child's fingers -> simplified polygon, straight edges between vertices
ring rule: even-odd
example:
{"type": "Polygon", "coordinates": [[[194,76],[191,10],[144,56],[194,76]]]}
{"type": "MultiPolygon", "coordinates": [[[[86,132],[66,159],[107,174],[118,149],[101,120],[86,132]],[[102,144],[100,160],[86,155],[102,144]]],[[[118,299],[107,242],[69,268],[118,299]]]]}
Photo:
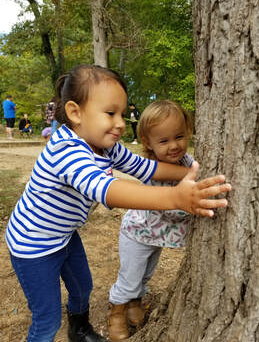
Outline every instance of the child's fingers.
{"type": "Polygon", "coordinates": [[[200,190],[200,197],[204,199],[216,196],[222,193],[227,192],[232,190],[230,189],[232,189],[230,184],[226,183],[226,184],[219,185],[215,185],[208,188],[202,189],[204,190],[200,190]]]}
{"type": "Polygon", "coordinates": [[[197,183],[198,187],[200,190],[208,188],[217,184],[222,183],[225,181],[225,176],[223,175],[218,175],[216,176],[210,177],[205,179],[198,182],[197,183]]]}
{"type": "Polygon", "coordinates": [[[199,166],[198,162],[194,161],[191,168],[190,169],[187,174],[184,178],[184,180],[190,180],[195,181],[195,179],[196,179],[199,168],[199,166]]]}
{"type": "Polygon", "coordinates": [[[229,204],[228,203],[226,199],[214,199],[216,200],[210,199],[212,200],[202,200],[198,203],[202,207],[196,208],[194,209],[194,213],[198,215],[209,217],[211,217],[214,215],[214,211],[210,209],[215,208],[225,207],[229,204]]]}
{"type": "Polygon", "coordinates": [[[210,210],[201,208],[197,208],[195,211],[195,214],[198,215],[208,217],[212,217],[214,214],[213,210],[210,210]]]}
{"type": "Polygon", "coordinates": [[[199,201],[199,209],[210,209],[215,208],[226,207],[228,205],[228,201],[225,199],[204,199],[199,201]]]}

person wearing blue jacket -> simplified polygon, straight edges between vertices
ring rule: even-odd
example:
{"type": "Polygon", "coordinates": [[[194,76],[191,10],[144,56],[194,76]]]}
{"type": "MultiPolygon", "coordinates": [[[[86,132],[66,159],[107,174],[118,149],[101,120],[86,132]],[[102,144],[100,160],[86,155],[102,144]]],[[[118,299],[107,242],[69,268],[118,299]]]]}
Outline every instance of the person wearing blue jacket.
{"type": "Polygon", "coordinates": [[[12,102],[12,95],[7,95],[6,99],[3,103],[4,118],[6,121],[6,128],[7,138],[9,139],[13,139],[13,133],[12,131],[14,126],[15,120],[15,114],[16,106],[14,102],[12,102]]]}

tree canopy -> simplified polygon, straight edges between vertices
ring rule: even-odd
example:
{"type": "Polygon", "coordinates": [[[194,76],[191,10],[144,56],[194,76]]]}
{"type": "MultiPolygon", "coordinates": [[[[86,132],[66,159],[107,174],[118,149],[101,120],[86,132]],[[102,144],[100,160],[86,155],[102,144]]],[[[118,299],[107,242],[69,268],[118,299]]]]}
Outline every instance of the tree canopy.
{"type": "MultiPolygon", "coordinates": [[[[151,2],[147,0],[101,0],[101,13],[105,35],[109,67],[119,72],[125,79],[128,85],[129,95],[129,100],[136,103],[141,111],[149,103],[155,99],[169,98],[180,102],[182,106],[189,110],[194,111],[194,71],[192,55],[192,41],[191,0],[155,0],[151,2]]],[[[59,75],[69,70],[77,64],[87,63],[94,64],[93,26],[92,21],[92,2],[88,0],[25,0],[17,1],[21,6],[21,20],[26,12],[31,13],[31,20],[23,20],[13,26],[11,32],[0,37],[0,97],[2,102],[7,94],[12,94],[17,107],[18,115],[26,111],[34,121],[40,120],[39,111],[42,105],[48,102],[53,95],[55,82],[59,75]]]]}

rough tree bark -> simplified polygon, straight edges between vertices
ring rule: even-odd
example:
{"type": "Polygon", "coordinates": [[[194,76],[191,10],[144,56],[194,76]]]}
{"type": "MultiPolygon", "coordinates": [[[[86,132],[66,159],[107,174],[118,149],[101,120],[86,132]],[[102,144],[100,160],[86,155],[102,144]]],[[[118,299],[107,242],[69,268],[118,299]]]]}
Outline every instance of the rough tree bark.
{"type": "Polygon", "coordinates": [[[108,67],[108,50],[109,50],[107,46],[107,34],[105,25],[104,12],[105,12],[104,7],[105,0],[92,0],[91,2],[92,16],[93,38],[94,56],[94,63],[103,67],[108,67]]]}
{"type": "Polygon", "coordinates": [[[259,155],[259,0],[195,0],[193,5],[194,23],[196,79],[196,137],[195,156],[202,166],[201,178],[223,172],[232,184],[234,190],[228,196],[230,203],[228,209],[218,210],[213,219],[195,218],[194,227],[190,233],[185,257],[176,281],[171,284],[167,293],[162,296],[160,305],[152,314],[147,325],[130,340],[145,342],[161,341],[186,342],[259,342],[259,155]]]}

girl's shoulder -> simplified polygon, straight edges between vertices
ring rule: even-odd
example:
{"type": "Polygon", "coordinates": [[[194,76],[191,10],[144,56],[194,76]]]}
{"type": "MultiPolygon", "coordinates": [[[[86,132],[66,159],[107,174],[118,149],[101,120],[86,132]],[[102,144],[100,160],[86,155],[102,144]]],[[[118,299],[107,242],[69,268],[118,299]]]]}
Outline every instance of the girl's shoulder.
{"type": "Polygon", "coordinates": [[[191,167],[194,160],[192,156],[188,153],[184,153],[186,154],[181,158],[180,163],[180,165],[188,167],[191,167]]]}
{"type": "Polygon", "coordinates": [[[47,145],[53,151],[59,151],[73,149],[80,147],[80,150],[84,150],[88,152],[90,155],[94,155],[94,153],[90,147],[84,140],[79,137],[70,129],[65,125],[62,125],[52,136],[50,140],[47,145]]]}
{"type": "Polygon", "coordinates": [[[124,142],[116,142],[113,147],[110,148],[106,150],[107,155],[109,155],[109,157],[113,156],[117,156],[119,154],[123,154],[129,152],[131,153],[132,152],[128,149],[127,148],[123,143],[124,142]]]}

